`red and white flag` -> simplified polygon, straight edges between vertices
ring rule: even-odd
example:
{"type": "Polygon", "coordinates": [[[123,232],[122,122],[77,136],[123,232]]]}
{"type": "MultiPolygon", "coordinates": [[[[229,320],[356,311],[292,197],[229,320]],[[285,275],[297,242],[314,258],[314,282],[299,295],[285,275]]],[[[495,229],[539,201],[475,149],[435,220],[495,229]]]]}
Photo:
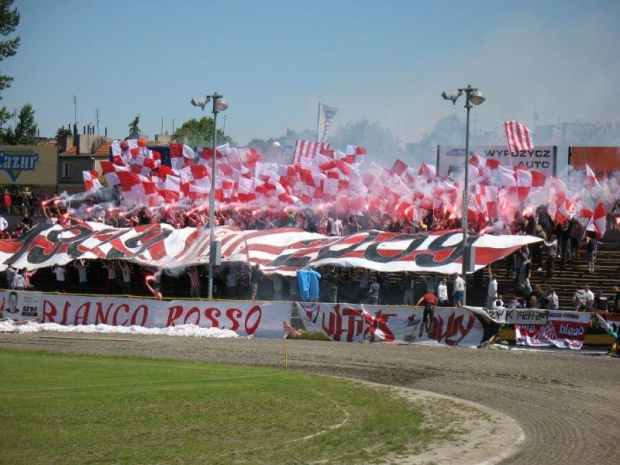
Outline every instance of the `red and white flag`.
{"type": "Polygon", "coordinates": [[[83,177],[85,190],[88,191],[102,188],[99,178],[99,173],[95,170],[90,170],[88,171],[83,171],[83,177]]]}
{"type": "Polygon", "coordinates": [[[317,154],[331,149],[330,144],[323,142],[314,142],[302,140],[297,140],[296,143],[293,161],[293,165],[294,164],[300,163],[301,160],[305,158],[312,159],[316,158],[317,154]]]}
{"type": "Polygon", "coordinates": [[[607,221],[606,217],[607,213],[603,203],[599,203],[595,209],[592,217],[586,229],[587,231],[591,231],[595,233],[598,239],[602,238],[606,231],[607,221]]]}
{"type": "Polygon", "coordinates": [[[507,144],[511,153],[515,153],[524,150],[532,150],[534,146],[531,135],[531,130],[524,125],[514,120],[504,122],[507,144]]]}
{"type": "Polygon", "coordinates": [[[300,337],[301,333],[293,328],[288,322],[284,321],[283,322],[284,336],[285,338],[287,334],[290,334],[296,338],[300,337]]]}

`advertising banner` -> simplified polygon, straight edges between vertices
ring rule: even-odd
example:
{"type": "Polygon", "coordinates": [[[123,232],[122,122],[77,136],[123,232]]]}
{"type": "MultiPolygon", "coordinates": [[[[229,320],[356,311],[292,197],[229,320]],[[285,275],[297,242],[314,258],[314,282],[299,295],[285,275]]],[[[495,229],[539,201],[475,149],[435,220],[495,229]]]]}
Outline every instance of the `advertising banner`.
{"type": "MultiPolygon", "coordinates": [[[[513,166],[522,166],[551,175],[556,175],[556,168],[557,146],[536,146],[533,150],[516,152],[511,154],[507,147],[503,145],[497,146],[470,146],[470,152],[469,156],[476,154],[484,159],[489,159],[498,160],[500,165],[508,167],[513,166]]],[[[453,146],[439,145],[437,151],[437,174],[441,176],[445,176],[460,172],[464,170],[465,151],[465,147],[459,146],[453,146]]]]}
{"type": "MultiPolygon", "coordinates": [[[[140,326],[150,328],[163,328],[186,324],[192,324],[205,328],[215,328],[233,330],[240,336],[251,336],[269,338],[278,338],[283,336],[283,320],[290,321],[292,307],[290,302],[265,302],[231,301],[222,302],[181,300],[163,301],[114,297],[103,297],[71,295],[47,295],[39,293],[16,293],[38,295],[40,302],[36,319],[42,323],[55,323],[63,325],[92,325],[103,324],[115,326],[140,326]]],[[[17,313],[11,311],[14,305],[21,309],[18,301],[15,305],[12,298],[13,291],[3,291],[0,295],[5,316],[16,319],[17,313]]],[[[31,308],[29,303],[22,308],[31,308]]]]}
{"type": "Polygon", "coordinates": [[[500,308],[488,310],[489,316],[502,325],[509,324],[532,325],[543,325],[547,323],[549,311],[541,309],[523,309],[500,308]]]}
{"type": "Polygon", "coordinates": [[[544,325],[515,325],[515,333],[517,345],[533,347],[550,347],[567,348],[577,350],[581,349],[587,331],[590,326],[590,314],[585,312],[565,311],[549,311],[548,322],[544,325]]]}
{"type": "Polygon", "coordinates": [[[43,186],[49,186],[56,185],[57,181],[57,169],[58,157],[56,147],[30,146],[0,146],[0,184],[36,185],[43,186]]]}
{"type": "Polygon", "coordinates": [[[2,306],[0,307],[3,311],[5,317],[17,320],[25,320],[30,319],[35,320],[39,319],[42,299],[42,292],[26,291],[8,290],[3,293],[2,301],[3,300],[2,306]]]}
{"type": "Polygon", "coordinates": [[[597,178],[610,178],[620,176],[620,147],[570,147],[569,152],[570,162],[573,167],[582,169],[587,165],[593,170],[597,178]]]}
{"type": "Polygon", "coordinates": [[[306,303],[295,302],[295,306],[306,330],[312,334],[321,334],[333,341],[342,342],[399,342],[441,344],[456,346],[477,346],[486,341],[499,331],[499,325],[492,321],[484,311],[472,308],[435,308],[434,319],[424,318],[424,309],[420,307],[407,307],[353,304],[306,303]]]}

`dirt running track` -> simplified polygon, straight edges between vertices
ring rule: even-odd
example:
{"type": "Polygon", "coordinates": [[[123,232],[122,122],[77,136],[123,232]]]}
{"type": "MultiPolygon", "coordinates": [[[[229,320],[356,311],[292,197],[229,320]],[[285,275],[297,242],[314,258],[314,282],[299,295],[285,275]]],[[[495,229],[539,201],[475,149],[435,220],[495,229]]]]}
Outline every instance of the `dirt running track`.
{"type": "MultiPolygon", "coordinates": [[[[537,353],[493,349],[469,349],[410,345],[372,344],[354,344],[291,340],[288,344],[291,367],[303,371],[341,376],[385,384],[426,390],[465,399],[492,407],[516,419],[527,436],[519,452],[503,462],[507,464],[620,464],[620,359],[563,353],[537,353]]],[[[252,365],[283,366],[282,340],[238,339],[204,339],[158,336],[63,334],[56,333],[10,334],[0,334],[0,348],[10,348],[175,358],[252,365]]]]}

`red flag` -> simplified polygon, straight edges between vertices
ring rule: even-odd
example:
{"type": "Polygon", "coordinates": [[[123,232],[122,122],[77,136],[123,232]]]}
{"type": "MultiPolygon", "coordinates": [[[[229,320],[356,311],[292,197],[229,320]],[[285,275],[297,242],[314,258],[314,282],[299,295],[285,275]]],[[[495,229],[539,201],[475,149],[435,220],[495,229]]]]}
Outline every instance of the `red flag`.
{"type": "Polygon", "coordinates": [[[293,328],[288,322],[284,321],[283,322],[284,335],[290,334],[297,338],[301,336],[301,333],[293,328]]]}
{"type": "Polygon", "coordinates": [[[531,130],[524,125],[514,120],[504,122],[507,144],[511,153],[518,152],[524,150],[532,150],[534,146],[531,137],[531,130]]]}
{"type": "Polygon", "coordinates": [[[307,158],[312,159],[316,158],[317,154],[325,152],[331,149],[330,145],[325,142],[313,142],[302,140],[297,140],[295,148],[293,163],[294,164],[300,163],[302,159],[307,158]]]}

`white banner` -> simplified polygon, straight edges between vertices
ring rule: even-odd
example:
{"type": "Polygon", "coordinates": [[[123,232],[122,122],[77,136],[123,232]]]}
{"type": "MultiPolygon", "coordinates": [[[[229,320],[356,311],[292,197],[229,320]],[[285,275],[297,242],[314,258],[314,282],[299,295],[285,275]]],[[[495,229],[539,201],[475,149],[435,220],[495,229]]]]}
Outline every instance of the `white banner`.
{"type": "Polygon", "coordinates": [[[495,309],[487,310],[491,318],[501,324],[539,325],[543,325],[547,323],[549,311],[541,309],[523,309],[501,308],[495,309]]]}
{"type": "MultiPolygon", "coordinates": [[[[537,146],[533,149],[529,151],[522,151],[511,154],[506,145],[499,145],[497,146],[470,146],[470,156],[476,154],[484,159],[486,158],[496,160],[503,166],[524,166],[530,169],[546,173],[548,175],[555,175],[556,169],[556,155],[557,151],[555,146],[537,146]]],[[[465,147],[459,146],[453,146],[439,145],[437,151],[437,175],[444,176],[457,172],[463,172],[464,162],[465,147]]]]}
{"type": "Polygon", "coordinates": [[[40,313],[42,298],[42,292],[8,290],[3,292],[1,310],[3,310],[4,316],[15,320],[28,319],[36,320],[40,317],[40,313]]]}
{"type": "MultiPolygon", "coordinates": [[[[115,326],[140,326],[150,328],[161,328],[187,324],[193,324],[200,327],[226,329],[234,331],[240,336],[250,336],[268,338],[280,338],[283,334],[283,320],[290,321],[292,306],[290,302],[211,301],[193,301],[185,300],[163,301],[144,299],[113,297],[102,297],[71,295],[47,295],[39,293],[27,293],[39,295],[40,306],[37,320],[42,323],[57,323],[63,325],[90,325],[105,324],[115,326]]],[[[13,304],[12,291],[5,291],[0,294],[2,301],[0,309],[4,310],[6,316],[17,319],[9,310],[13,304]]]]}
{"type": "Polygon", "coordinates": [[[294,303],[305,327],[309,332],[322,334],[332,341],[347,342],[393,342],[398,341],[414,343],[444,344],[454,346],[477,346],[498,332],[500,326],[491,320],[484,311],[472,308],[436,308],[432,326],[423,322],[424,309],[419,307],[341,304],[315,303],[296,303],[294,303]]]}

